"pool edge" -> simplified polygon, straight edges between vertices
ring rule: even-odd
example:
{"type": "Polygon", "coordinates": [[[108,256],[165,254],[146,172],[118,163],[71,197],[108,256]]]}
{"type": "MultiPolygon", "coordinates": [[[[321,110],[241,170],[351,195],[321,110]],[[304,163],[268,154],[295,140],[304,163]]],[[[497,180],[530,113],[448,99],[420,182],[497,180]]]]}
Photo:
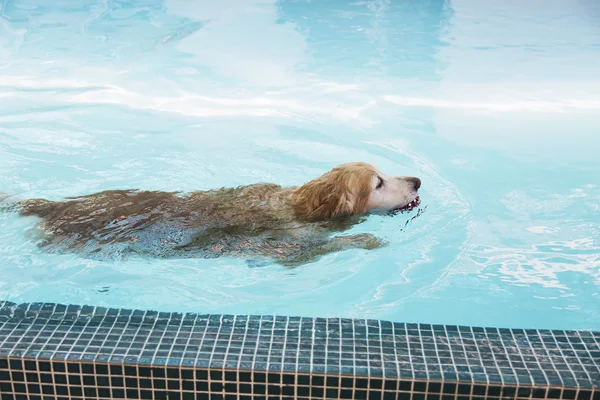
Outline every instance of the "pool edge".
{"type": "Polygon", "coordinates": [[[3,398],[150,398],[253,398],[451,399],[538,399],[543,398],[595,400],[600,398],[600,332],[590,331],[535,330],[466,327],[338,318],[308,318],[279,316],[215,315],[188,313],[173,313],[45,303],[23,303],[0,302],[0,392],[3,398]]]}

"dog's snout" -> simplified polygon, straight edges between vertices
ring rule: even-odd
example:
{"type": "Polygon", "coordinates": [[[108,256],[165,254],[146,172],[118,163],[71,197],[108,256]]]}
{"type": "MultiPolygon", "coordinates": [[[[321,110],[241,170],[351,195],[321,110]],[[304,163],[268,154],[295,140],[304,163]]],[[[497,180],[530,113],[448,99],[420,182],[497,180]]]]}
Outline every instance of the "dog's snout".
{"type": "Polygon", "coordinates": [[[405,179],[413,184],[416,191],[417,190],[421,187],[421,181],[419,178],[415,177],[409,177],[405,179]]]}

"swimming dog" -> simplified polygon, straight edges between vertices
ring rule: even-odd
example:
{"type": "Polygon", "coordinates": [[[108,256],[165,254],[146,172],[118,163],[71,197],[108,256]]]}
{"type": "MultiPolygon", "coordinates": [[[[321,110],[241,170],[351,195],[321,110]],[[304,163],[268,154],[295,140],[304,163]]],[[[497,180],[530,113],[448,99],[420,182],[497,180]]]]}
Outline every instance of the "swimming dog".
{"type": "Polygon", "coordinates": [[[418,191],[421,185],[420,178],[384,174],[371,164],[355,162],[340,165],[321,176],[301,186],[285,187],[274,184],[258,184],[189,193],[129,190],[112,190],[56,201],[32,199],[13,202],[14,209],[22,216],[34,216],[40,218],[38,246],[47,250],[72,251],[88,256],[110,253],[122,256],[130,254],[144,254],[158,257],[211,258],[226,256],[240,257],[249,260],[269,260],[285,266],[295,266],[315,261],[324,255],[352,248],[372,250],[384,246],[387,242],[370,234],[334,235],[352,228],[371,213],[389,210],[410,208],[419,203],[418,191]]]}

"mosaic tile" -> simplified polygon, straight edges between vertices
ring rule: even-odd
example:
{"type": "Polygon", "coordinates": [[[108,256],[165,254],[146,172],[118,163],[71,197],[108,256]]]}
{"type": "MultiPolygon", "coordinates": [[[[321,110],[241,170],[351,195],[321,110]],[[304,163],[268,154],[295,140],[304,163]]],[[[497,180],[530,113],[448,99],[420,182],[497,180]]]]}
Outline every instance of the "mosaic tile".
{"type": "Polygon", "coordinates": [[[600,400],[600,333],[589,331],[564,331],[509,329],[394,323],[386,321],[270,316],[186,314],[45,303],[18,304],[0,301],[0,392],[2,399],[79,397],[92,398],[248,398],[437,399],[540,399],[544,398],[600,400]]]}

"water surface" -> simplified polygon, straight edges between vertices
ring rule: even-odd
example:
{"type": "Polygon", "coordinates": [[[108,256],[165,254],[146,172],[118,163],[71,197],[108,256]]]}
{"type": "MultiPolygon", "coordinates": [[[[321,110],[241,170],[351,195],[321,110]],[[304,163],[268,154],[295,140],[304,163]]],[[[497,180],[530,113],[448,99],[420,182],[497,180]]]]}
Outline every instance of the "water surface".
{"type": "Polygon", "coordinates": [[[390,174],[415,175],[422,178],[422,215],[406,224],[412,215],[391,218],[373,217],[352,232],[371,232],[392,242],[388,248],[370,252],[355,250],[328,256],[315,263],[291,270],[275,266],[249,269],[243,260],[166,260],[142,259],[114,262],[43,253],[28,238],[36,220],[0,214],[0,298],[17,302],[38,301],[215,313],[249,313],[376,318],[398,321],[515,327],[600,329],[600,160],[598,156],[600,119],[600,6],[593,0],[506,1],[493,3],[479,0],[319,1],[236,0],[227,2],[170,0],[162,1],[0,0],[0,191],[24,197],[45,197],[53,200],[109,189],[195,190],[262,182],[299,185],[338,164],[357,160],[371,162],[390,174]]]}

